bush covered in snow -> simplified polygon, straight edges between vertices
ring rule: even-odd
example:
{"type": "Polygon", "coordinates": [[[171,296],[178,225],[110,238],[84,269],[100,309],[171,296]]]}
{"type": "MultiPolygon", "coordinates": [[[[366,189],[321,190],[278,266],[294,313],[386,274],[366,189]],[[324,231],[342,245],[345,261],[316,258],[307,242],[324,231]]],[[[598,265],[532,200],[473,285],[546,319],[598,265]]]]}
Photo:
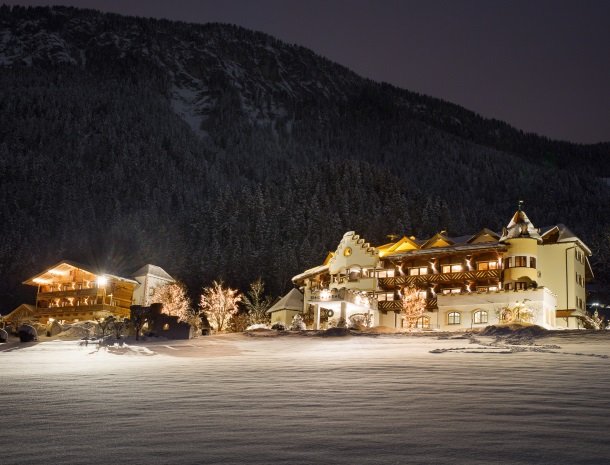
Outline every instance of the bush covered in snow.
{"type": "Polygon", "coordinates": [[[270,329],[269,325],[263,323],[259,323],[257,324],[253,324],[247,327],[246,330],[247,331],[251,331],[265,329],[270,329]]]}
{"type": "Polygon", "coordinates": [[[37,331],[32,325],[25,325],[20,326],[19,329],[18,334],[21,342],[27,342],[36,341],[38,338],[37,331]]]}
{"type": "Polygon", "coordinates": [[[306,330],[306,325],[301,314],[297,314],[293,317],[292,322],[290,328],[291,331],[301,331],[306,330]]]}

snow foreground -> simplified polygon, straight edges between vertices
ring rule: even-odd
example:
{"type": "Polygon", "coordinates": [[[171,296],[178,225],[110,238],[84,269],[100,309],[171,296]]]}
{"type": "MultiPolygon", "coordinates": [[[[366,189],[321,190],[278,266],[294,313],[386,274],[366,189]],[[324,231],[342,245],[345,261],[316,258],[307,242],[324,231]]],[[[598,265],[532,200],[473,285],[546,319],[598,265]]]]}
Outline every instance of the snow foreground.
{"type": "Polygon", "coordinates": [[[144,342],[101,347],[76,341],[56,341],[22,344],[0,344],[0,394],[3,410],[0,438],[1,464],[6,465],[29,463],[145,464],[408,464],[607,464],[610,446],[604,438],[610,427],[610,333],[564,332],[538,337],[421,336],[269,337],[226,335],[187,341],[144,342]]]}

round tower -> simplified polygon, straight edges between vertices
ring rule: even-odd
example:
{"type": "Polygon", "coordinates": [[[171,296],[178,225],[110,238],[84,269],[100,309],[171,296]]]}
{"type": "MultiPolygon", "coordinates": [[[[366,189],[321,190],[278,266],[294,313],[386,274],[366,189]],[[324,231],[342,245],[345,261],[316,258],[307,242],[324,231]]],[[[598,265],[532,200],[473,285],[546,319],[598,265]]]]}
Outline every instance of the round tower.
{"type": "Polygon", "coordinates": [[[538,271],[537,265],[538,261],[538,244],[542,242],[539,232],[531,222],[523,210],[523,201],[520,201],[518,209],[513,216],[507,227],[503,228],[502,236],[499,241],[507,245],[508,249],[503,258],[503,284],[505,289],[511,289],[515,290],[537,287],[538,271]]]}

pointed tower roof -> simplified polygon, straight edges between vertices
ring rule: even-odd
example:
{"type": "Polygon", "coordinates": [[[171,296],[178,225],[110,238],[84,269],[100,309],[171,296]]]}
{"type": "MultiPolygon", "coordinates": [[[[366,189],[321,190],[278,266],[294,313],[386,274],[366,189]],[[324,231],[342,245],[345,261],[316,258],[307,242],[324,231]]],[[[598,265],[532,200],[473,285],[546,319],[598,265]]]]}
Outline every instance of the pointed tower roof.
{"type": "Polygon", "coordinates": [[[518,209],[513,216],[507,227],[503,228],[502,235],[499,241],[503,242],[510,239],[519,238],[530,238],[535,239],[539,242],[543,242],[538,229],[536,229],[523,210],[523,201],[519,201],[518,209]]]}

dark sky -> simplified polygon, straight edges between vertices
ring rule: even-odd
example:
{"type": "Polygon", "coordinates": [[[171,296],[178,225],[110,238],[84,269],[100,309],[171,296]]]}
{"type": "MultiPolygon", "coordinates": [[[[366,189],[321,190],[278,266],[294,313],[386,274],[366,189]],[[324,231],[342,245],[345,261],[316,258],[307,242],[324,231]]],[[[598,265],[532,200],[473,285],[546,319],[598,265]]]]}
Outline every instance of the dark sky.
{"type": "MultiPolygon", "coordinates": [[[[63,4],[133,15],[158,17],[202,23],[211,21],[232,23],[271,34],[287,42],[303,45],[367,77],[454,102],[487,116],[503,120],[523,130],[535,132],[554,138],[580,142],[610,141],[610,1],[532,0],[528,1],[458,0],[413,2],[404,0],[216,0],[63,0],[63,4]]],[[[33,5],[52,4],[57,2],[23,0],[9,4],[33,5]]]]}

